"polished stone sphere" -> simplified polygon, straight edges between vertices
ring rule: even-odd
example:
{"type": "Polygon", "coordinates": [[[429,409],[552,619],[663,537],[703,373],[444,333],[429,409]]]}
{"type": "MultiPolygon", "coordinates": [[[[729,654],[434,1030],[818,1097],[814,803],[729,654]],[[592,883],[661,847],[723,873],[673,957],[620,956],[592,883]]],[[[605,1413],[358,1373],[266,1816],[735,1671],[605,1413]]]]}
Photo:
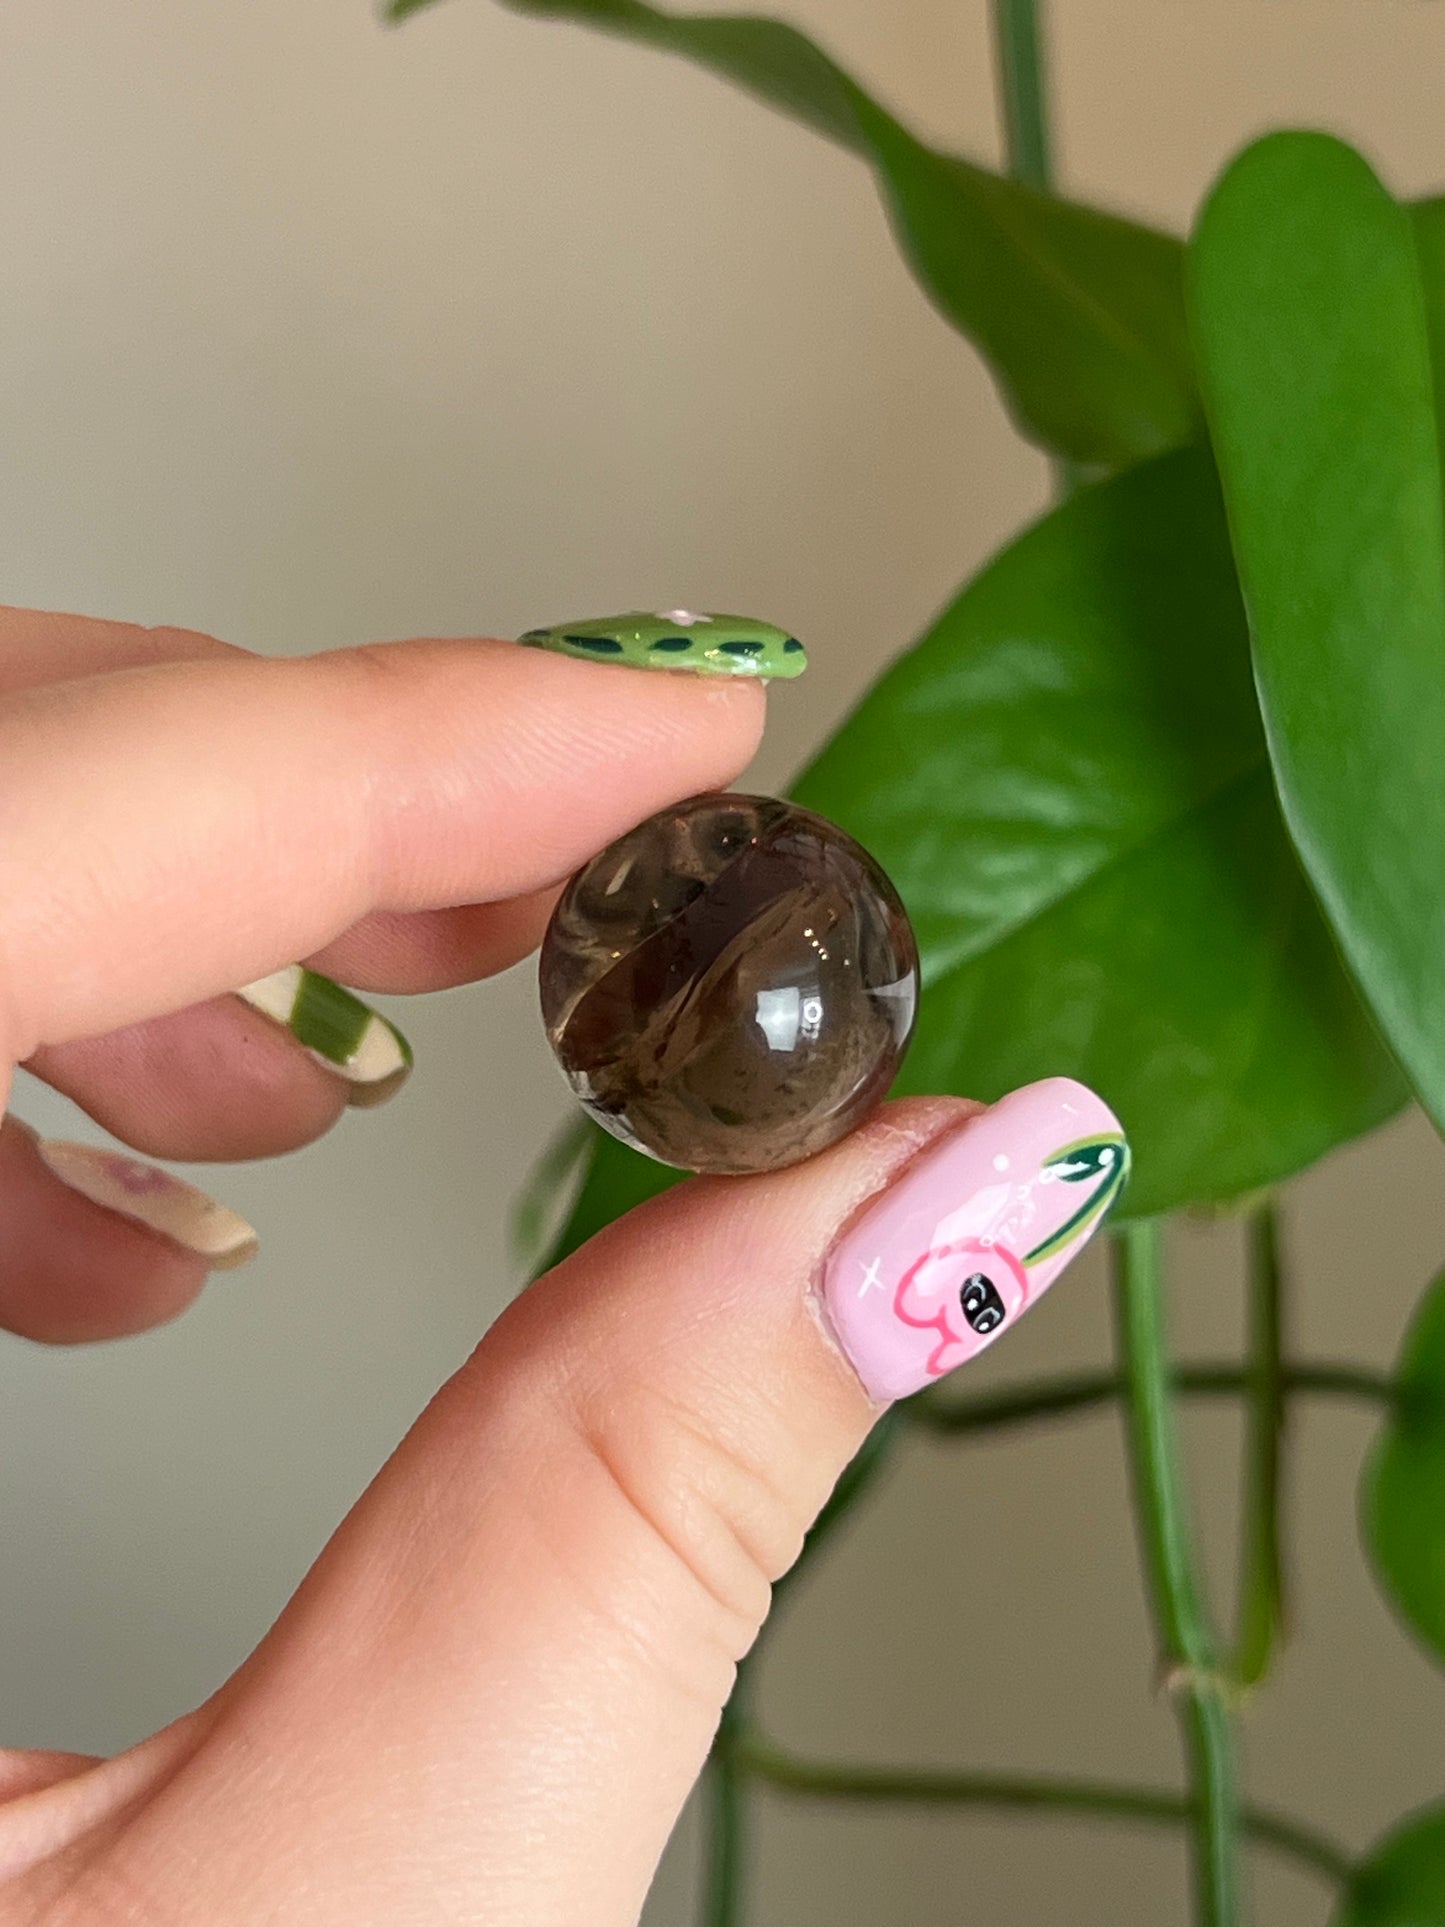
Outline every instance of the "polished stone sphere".
{"type": "Polygon", "coordinates": [[[918,982],[916,942],[898,894],[872,857],[831,822],[783,800],[738,794],[706,794],[660,812],[610,845],[570,880],[554,912],[541,952],[540,991],[548,1037],[573,1089],[591,1115],[618,1138],[662,1162],[697,1171],[744,1174],[787,1166],[841,1138],[881,1100],[891,1083],[915,1022],[918,982]]]}

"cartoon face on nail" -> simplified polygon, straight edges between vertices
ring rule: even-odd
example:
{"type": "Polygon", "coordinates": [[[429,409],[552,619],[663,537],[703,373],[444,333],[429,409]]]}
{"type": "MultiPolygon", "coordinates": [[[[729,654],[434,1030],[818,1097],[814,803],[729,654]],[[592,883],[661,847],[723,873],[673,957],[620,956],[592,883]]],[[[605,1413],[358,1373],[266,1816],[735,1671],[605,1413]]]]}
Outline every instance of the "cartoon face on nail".
{"type": "Polygon", "coordinates": [[[1031,1297],[1054,1276],[1111,1205],[1123,1183],[1128,1159],[1122,1136],[1087,1138],[1054,1151],[1020,1181],[991,1183],[976,1191],[938,1226],[937,1241],[902,1272],[894,1294],[893,1313],[902,1325],[932,1336],[924,1369],[929,1378],[943,1375],[979,1352],[1028,1306],[1031,1297]],[[938,1236],[954,1230],[972,1235],[938,1236]]]}
{"type": "Polygon", "coordinates": [[[1025,1268],[1011,1250],[985,1238],[969,1238],[931,1248],[904,1272],[894,1296],[894,1313],[903,1324],[934,1335],[926,1368],[930,1376],[943,1375],[977,1351],[1028,1303],[1029,1288],[1025,1268]]]}
{"type": "Polygon", "coordinates": [[[1019,1088],[931,1143],[840,1238],[830,1255],[819,1286],[830,1327],[870,1396],[887,1401],[919,1391],[1004,1336],[1052,1285],[1101,1222],[1124,1187],[1130,1158],[1118,1120],[1103,1100],[1075,1079],[1054,1077],[1019,1088]]]}
{"type": "Polygon", "coordinates": [[[975,1272],[966,1279],[960,1293],[960,1304],[966,1321],[973,1330],[981,1335],[987,1335],[1001,1326],[1007,1315],[1005,1306],[998,1292],[984,1272],[975,1272]]]}

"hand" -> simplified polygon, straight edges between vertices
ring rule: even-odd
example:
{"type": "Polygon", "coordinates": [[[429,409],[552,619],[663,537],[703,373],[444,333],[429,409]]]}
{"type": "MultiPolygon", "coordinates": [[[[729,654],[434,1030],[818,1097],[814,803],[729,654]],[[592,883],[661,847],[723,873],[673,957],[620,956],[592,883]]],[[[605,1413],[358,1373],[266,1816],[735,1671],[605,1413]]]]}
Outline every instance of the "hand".
{"type": "MultiPolygon", "coordinates": [[[[483,1922],[514,1927],[622,1927],[635,1920],[663,1843],[704,1759],[733,1675],[808,1524],[881,1408],[861,1381],[892,1394],[983,1343],[946,1319],[891,1311],[890,1289],[921,1219],[947,1228],[1016,1149],[1020,1224],[1070,1186],[1036,1184],[1047,1149],[1113,1122],[1079,1087],[1057,1083],[1018,1094],[960,1133],[978,1107],[940,1099],[893,1106],[834,1150],[775,1177],[693,1181],[620,1221],[518,1299],[418,1421],[251,1659],[204,1706],[115,1760],[0,1752],[0,1917],[52,1927],[483,1922]],[[839,1226],[898,1177],[901,1184],[826,1258],[839,1226]],[[887,1288],[859,1295],[872,1239],[886,1260],[887,1288]]],[[[193,634],[0,611],[0,1064],[25,1063],[141,1152],[230,1159],[286,1150],[325,1129],[346,1102],[347,1085],[232,990],[302,959],[361,988],[416,992],[488,974],[533,947],[559,880],[620,831],[673,799],[731,782],[755,751],[764,704],[756,685],[640,672],[475,641],[419,641],[271,662],[193,634]]],[[[134,1332],[178,1313],[236,1241],[162,1235],[192,1220],[84,1194],[22,1124],[0,1124],[0,1323],[33,1338],[66,1341],[134,1332]]],[[[988,1258],[955,1228],[934,1255],[940,1277],[968,1256],[964,1310],[988,1258]]],[[[991,1299],[993,1320],[1028,1301],[1024,1271],[1016,1260],[991,1299]]],[[[910,1307],[931,1274],[913,1255],[910,1307]]]]}

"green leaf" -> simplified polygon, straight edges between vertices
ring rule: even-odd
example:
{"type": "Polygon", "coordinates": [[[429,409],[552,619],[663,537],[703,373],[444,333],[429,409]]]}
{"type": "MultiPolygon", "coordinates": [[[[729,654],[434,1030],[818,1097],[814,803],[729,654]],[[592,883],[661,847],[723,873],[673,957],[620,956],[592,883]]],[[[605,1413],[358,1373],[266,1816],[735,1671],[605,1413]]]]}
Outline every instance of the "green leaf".
{"type": "Polygon", "coordinates": [[[684,1180],[688,1174],[644,1156],[593,1125],[595,1147],[582,1188],[546,1262],[555,1265],[615,1219],[651,1197],[684,1180]]]}
{"type": "Polygon", "coordinates": [[[1389,1041],[1437,1124],[1445,1126],[1445,536],[1430,335],[1442,329],[1437,213],[1411,214],[1392,199],[1357,153],[1325,135],[1278,134],[1259,142],[1231,165],[1205,208],[1192,249],[1192,290],[1205,393],[1252,630],[1257,676],[1278,789],[1292,836],[1345,956],[1389,1041]],[[1431,255],[1434,296],[1428,324],[1417,235],[1431,255]]]}
{"type": "Polygon", "coordinates": [[[1073,1184],[1090,1182],[1106,1176],[1111,1182],[1122,1181],[1123,1165],[1120,1154],[1120,1141],[1115,1134],[1107,1137],[1089,1140],[1066,1149],[1050,1160],[1046,1168],[1057,1176],[1060,1181],[1073,1184]]]}
{"type": "MultiPolygon", "coordinates": [[[[898,1089],[995,1098],[1031,1078],[1066,1073],[1096,1086],[1122,1118],[1135,1148],[1135,1173],[1120,1210],[1137,1215],[1233,1197],[1274,1182],[1391,1114],[1407,1094],[1341,967],[1278,817],[1252,686],[1245,628],[1214,476],[1205,456],[1185,451],[1083,492],[1008,547],[878,684],[794,788],[798,800],[841,823],[885,864],[908,905],[919,937],[925,983],[917,1032],[898,1089]]],[[[609,1140],[600,1146],[563,1246],[569,1249],[629,1204],[677,1178],[609,1140]]]]}
{"type": "MultiPolygon", "coordinates": [[[[1198,411],[1182,294],[1182,249],[1175,238],[1109,214],[1059,200],[925,145],[804,35],[782,22],[743,16],[677,16],[635,0],[506,0],[515,11],[566,19],[690,58],[870,162],[909,261],[935,306],[989,359],[1020,429],[1038,442],[1079,462],[1114,467],[1192,440],[1198,433],[1198,411]]],[[[430,0],[391,0],[388,17],[400,20],[430,0]]]]}
{"type": "Polygon", "coordinates": [[[1422,1301],[1407,1337],[1395,1378],[1399,1402],[1365,1470],[1362,1494],[1363,1534],[1385,1590],[1402,1617],[1435,1656],[1445,1660],[1445,1276],[1441,1274],[1422,1301]]]}
{"type": "Polygon", "coordinates": [[[1243,618],[1214,477],[1205,456],[1185,451],[1086,491],[1009,546],[883,678],[794,789],[798,799],[849,828],[888,868],[915,921],[925,973],[919,1024],[898,1088],[996,1097],[1031,1078],[1066,1073],[1097,1087],[1123,1120],[1135,1150],[1135,1174],[1119,1208],[1126,1217],[1226,1199],[1277,1181],[1394,1112],[1406,1092],[1342,970],[1279,821],[1253,692],[1243,618]]]}
{"type": "Polygon", "coordinates": [[[1330,1927],[1438,1927],[1445,1918],[1445,1807],[1419,1812],[1386,1838],[1358,1868],[1330,1927]]]}
{"type": "Polygon", "coordinates": [[[537,1268],[554,1243],[584,1180],[601,1133],[581,1114],[568,1121],[553,1136],[534,1165],[512,1207],[509,1225],[510,1252],[519,1269],[531,1273],[537,1268]]]}
{"type": "MultiPolygon", "coordinates": [[[[1445,196],[1414,203],[1410,212],[1421,277],[1432,372],[1445,369],[1445,196]]],[[[1434,382],[1437,443],[1445,447],[1445,381],[1437,376],[1434,382]]]]}
{"type": "Polygon", "coordinates": [[[1050,1160],[1046,1168],[1067,1184],[1093,1183],[1094,1188],[1062,1225],[1023,1255],[1023,1265],[1037,1264],[1058,1252],[1080,1235],[1082,1228],[1107,1216],[1127,1182],[1131,1159],[1127,1142],[1116,1135],[1079,1145],[1050,1160]]]}

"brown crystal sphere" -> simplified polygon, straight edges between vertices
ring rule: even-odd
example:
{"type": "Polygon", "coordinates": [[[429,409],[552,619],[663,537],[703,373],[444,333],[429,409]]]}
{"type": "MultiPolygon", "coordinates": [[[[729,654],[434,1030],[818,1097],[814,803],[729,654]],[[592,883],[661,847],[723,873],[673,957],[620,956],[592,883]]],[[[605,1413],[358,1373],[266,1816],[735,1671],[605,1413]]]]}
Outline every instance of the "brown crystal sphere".
{"type": "Polygon", "coordinates": [[[914,1025],[918,983],[917,946],[900,898],[882,869],[856,842],[827,820],[783,800],[740,794],[705,794],[662,811],[609,846],[572,877],[555,909],[542,947],[539,988],[548,1037],[573,1089],[593,1118],[623,1141],[665,1163],[711,1173],[747,1173],[783,1167],[818,1151],[850,1130],[887,1092],[914,1025]]]}

